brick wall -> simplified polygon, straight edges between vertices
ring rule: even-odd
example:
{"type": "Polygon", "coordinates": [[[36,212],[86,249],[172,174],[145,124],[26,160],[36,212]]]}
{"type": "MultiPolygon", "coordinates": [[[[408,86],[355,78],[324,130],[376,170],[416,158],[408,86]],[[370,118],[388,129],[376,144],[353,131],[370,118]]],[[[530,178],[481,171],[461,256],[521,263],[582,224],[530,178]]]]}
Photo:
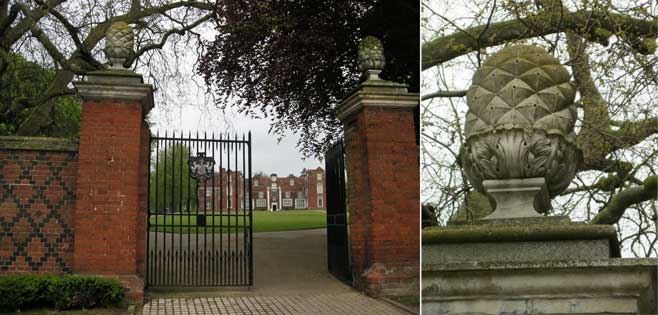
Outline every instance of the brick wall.
{"type": "MultiPolygon", "coordinates": [[[[314,172],[321,172],[324,179],[324,171],[321,167],[316,170],[304,170],[302,176],[295,176],[292,174],[286,177],[277,177],[276,184],[281,193],[281,205],[276,207],[280,210],[307,209],[318,209],[316,202],[311,203],[311,200],[317,200],[317,194],[315,193],[316,185],[316,181],[311,177],[316,176],[314,172]],[[292,206],[284,206],[282,202],[288,192],[292,201],[292,206]],[[296,203],[298,199],[306,200],[306,207],[297,208],[296,203]],[[294,180],[294,185],[290,185],[290,180],[294,180]]],[[[254,184],[253,188],[253,200],[259,200],[259,192],[263,193],[263,199],[267,200],[268,189],[273,183],[270,176],[254,176],[253,180],[254,184]],[[257,180],[258,185],[255,184],[257,180]]],[[[254,202],[254,210],[265,210],[270,209],[270,205],[259,207],[254,202]]],[[[326,200],[324,203],[322,209],[326,209],[326,200]]],[[[324,187],[326,188],[326,183],[324,187]]]]}
{"type": "Polygon", "coordinates": [[[367,149],[369,157],[368,175],[376,178],[370,178],[370,196],[373,209],[368,219],[373,223],[370,230],[370,250],[365,254],[367,260],[377,262],[365,271],[365,278],[370,288],[387,293],[418,291],[420,243],[419,228],[420,224],[419,183],[419,152],[416,144],[413,120],[413,109],[397,109],[365,108],[363,113],[367,122],[367,149]],[[396,130],[395,134],[389,131],[396,130]]]}
{"type": "Polygon", "coordinates": [[[73,217],[76,195],[77,143],[67,139],[12,137],[0,137],[0,274],[35,273],[54,273],[58,274],[71,272],[72,267],[74,234],[73,217]]]}
{"type": "Polygon", "coordinates": [[[326,185],[325,172],[323,168],[319,167],[317,169],[311,170],[306,170],[307,175],[308,191],[308,209],[326,209],[326,197],[325,199],[326,185]],[[318,184],[320,184],[322,188],[321,192],[318,191],[318,184]],[[318,180],[318,174],[320,174],[321,180],[318,180]],[[319,199],[322,199],[321,204],[319,204],[319,199]]]}

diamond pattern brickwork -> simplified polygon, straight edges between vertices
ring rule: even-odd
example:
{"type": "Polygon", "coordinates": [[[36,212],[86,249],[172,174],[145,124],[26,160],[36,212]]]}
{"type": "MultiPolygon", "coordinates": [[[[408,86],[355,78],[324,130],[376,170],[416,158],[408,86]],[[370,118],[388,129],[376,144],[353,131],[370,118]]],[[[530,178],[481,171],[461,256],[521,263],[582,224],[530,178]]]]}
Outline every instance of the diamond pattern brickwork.
{"type": "Polygon", "coordinates": [[[77,151],[56,151],[0,149],[0,274],[35,273],[71,273],[74,235],[73,226],[73,214],[75,207],[76,193],[77,151]]]}

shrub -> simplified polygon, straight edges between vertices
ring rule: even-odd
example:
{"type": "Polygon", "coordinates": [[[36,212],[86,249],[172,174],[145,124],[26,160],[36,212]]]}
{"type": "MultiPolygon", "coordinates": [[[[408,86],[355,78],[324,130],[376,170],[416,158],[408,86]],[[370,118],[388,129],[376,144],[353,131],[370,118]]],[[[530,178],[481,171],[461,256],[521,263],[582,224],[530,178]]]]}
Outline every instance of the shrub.
{"type": "Polygon", "coordinates": [[[9,312],[24,308],[41,307],[53,307],[57,309],[89,308],[98,306],[105,307],[117,306],[121,304],[125,295],[124,289],[120,282],[116,280],[92,276],[66,275],[62,276],[50,275],[12,275],[10,276],[0,276],[0,312],[9,312]]]}

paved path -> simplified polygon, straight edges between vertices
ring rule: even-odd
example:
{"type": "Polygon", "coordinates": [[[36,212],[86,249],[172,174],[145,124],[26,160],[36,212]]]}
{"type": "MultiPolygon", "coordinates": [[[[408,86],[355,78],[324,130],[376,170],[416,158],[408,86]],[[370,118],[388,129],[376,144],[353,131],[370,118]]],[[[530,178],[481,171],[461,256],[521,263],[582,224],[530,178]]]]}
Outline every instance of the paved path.
{"type": "Polygon", "coordinates": [[[144,305],[143,315],[160,314],[192,315],[201,314],[409,314],[385,302],[365,296],[332,276],[326,270],[326,229],[300,231],[254,233],[254,286],[246,290],[230,289],[217,289],[213,291],[166,293],[155,293],[150,302],[144,305]]]}
{"type": "Polygon", "coordinates": [[[182,299],[157,299],[146,305],[143,311],[143,315],[152,314],[263,314],[291,314],[327,315],[358,314],[377,314],[388,315],[409,314],[384,302],[367,297],[355,292],[350,293],[330,294],[315,294],[291,296],[248,296],[226,297],[182,299]]]}

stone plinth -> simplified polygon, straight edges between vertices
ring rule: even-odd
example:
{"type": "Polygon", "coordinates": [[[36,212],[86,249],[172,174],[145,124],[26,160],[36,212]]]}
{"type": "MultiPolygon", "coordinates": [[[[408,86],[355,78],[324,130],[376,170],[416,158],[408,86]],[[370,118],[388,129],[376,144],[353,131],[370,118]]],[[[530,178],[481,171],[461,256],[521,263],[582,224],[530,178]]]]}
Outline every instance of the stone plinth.
{"type": "Polygon", "coordinates": [[[86,81],[74,82],[74,86],[83,100],[80,136],[80,143],[77,182],[77,202],[75,210],[75,234],[73,268],[74,273],[108,276],[119,279],[130,289],[129,298],[139,301],[143,295],[143,285],[147,191],[149,136],[149,129],[143,118],[153,106],[152,85],[143,84],[141,76],[127,70],[109,70],[90,74],[86,81]]]}
{"type": "Polygon", "coordinates": [[[407,92],[406,86],[372,77],[365,82],[339,106],[336,113],[344,124],[346,167],[347,171],[353,284],[357,289],[376,295],[419,295],[419,237],[418,228],[420,224],[419,183],[419,156],[414,127],[414,110],[419,101],[419,95],[407,92]]]}
{"type": "Polygon", "coordinates": [[[489,180],[484,180],[482,184],[487,193],[496,200],[496,208],[494,212],[483,218],[483,220],[494,220],[515,218],[542,217],[535,209],[550,209],[550,202],[544,178],[525,178],[523,179],[489,180]]]}
{"type": "Polygon", "coordinates": [[[424,258],[423,265],[423,314],[430,314],[617,314],[656,314],[658,310],[656,306],[657,293],[656,286],[658,259],[636,259],[564,260],[513,262],[469,262],[442,264],[427,263],[424,258]]]}
{"type": "Polygon", "coordinates": [[[656,282],[658,259],[621,259],[615,228],[608,225],[592,225],[568,222],[567,218],[555,217],[498,220],[484,220],[471,224],[427,229],[423,231],[423,279],[422,283],[423,312],[430,314],[650,314],[656,313],[656,282]]]}
{"type": "Polygon", "coordinates": [[[570,259],[602,259],[620,256],[615,227],[607,225],[591,225],[575,223],[561,224],[549,224],[555,220],[546,220],[546,222],[535,222],[534,224],[512,225],[510,221],[506,224],[489,224],[454,226],[427,229],[423,231],[423,259],[435,263],[467,262],[472,261],[484,262],[570,259]]]}

